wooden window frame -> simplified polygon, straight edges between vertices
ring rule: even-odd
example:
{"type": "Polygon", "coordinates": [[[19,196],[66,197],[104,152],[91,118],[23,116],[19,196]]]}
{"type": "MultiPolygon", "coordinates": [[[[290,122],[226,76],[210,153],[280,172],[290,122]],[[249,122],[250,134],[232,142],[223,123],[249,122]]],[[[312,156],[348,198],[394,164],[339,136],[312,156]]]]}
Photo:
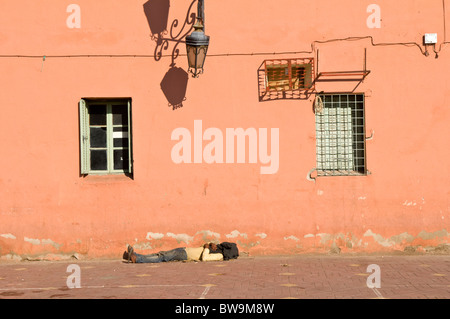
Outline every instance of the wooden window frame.
{"type": "Polygon", "coordinates": [[[106,99],[84,98],[79,101],[80,141],[80,175],[111,175],[124,174],[129,175],[133,173],[132,165],[133,159],[132,160],[131,108],[131,98],[110,98],[106,99]],[[95,125],[90,125],[89,114],[89,107],[95,105],[106,105],[106,125],[99,125],[106,127],[106,147],[98,148],[100,150],[106,150],[107,154],[107,170],[95,170],[91,169],[91,150],[95,150],[97,148],[91,147],[90,136],[90,127],[98,127],[95,125]],[[123,105],[127,105],[127,112],[128,118],[127,125],[123,125],[113,124],[113,118],[112,107],[115,105],[123,105]],[[114,150],[128,150],[128,167],[121,169],[114,169],[114,150]],[[128,138],[128,146],[115,147],[114,144],[113,131],[114,127],[124,127],[127,126],[127,130],[121,132],[126,134],[128,138]]]}

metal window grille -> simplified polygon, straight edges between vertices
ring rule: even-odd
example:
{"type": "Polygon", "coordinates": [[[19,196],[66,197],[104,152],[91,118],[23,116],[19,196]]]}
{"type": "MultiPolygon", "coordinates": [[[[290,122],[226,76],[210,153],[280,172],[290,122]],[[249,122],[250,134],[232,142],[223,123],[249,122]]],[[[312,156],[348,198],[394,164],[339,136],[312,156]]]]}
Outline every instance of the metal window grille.
{"type": "Polygon", "coordinates": [[[316,108],[315,112],[316,136],[316,152],[317,166],[316,168],[318,176],[336,176],[363,175],[367,174],[366,163],[365,132],[364,94],[322,94],[317,96],[320,102],[320,107],[316,108]]]}
{"type": "Polygon", "coordinates": [[[313,67],[313,58],[300,58],[298,59],[289,59],[267,60],[264,61],[265,69],[265,91],[281,91],[304,90],[310,89],[312,87],[313,67]]]}

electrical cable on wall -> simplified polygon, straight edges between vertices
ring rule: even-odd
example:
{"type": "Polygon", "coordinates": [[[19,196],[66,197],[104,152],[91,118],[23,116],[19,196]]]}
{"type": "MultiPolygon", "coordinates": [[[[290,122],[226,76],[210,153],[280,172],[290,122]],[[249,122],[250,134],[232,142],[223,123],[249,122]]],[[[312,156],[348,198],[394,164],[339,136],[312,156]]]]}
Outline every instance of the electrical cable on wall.
{"type": "MultiPolygon", "coordinates": [[[[415,42],[403,42],[381,43],[375,43],[372,36],[362,36],[360,37],[352,37],[332,39],[312,42],[310,51],[296,51],[274,52],[239,53],[208,54],[208,57],[217,57],[240,56],[254,56],[261,55],[268,56],[275,55],[312,54],[315,50],[316,44],[322,44],[345,41],[357,41],[367,39],[371,39],[371,46],[397,46],[395,45],[404,46],[414,46],[418,47],[422,54],[426,56],[428,50],[424,50],[421,45],[415,42]]],[[[46,55],[46,58],[154,58],[154,55],[123,54],[78,54],[74,55],[46,55]]],[[[10,54],[8,55],[0,55],[0,58],[37,58],[42,59],[42,55],[30,55],[10,54]]],[[[443,42],[440,46],[439,50],[434,52],[436,53],[440,52],[442,45],[450,43],[450,42],[443,42]]],[[[173,55],[162,55],[162,57],[170,57],[173,55]]],[[[180,56],[186,56],[186,54],[180,54],[180,56]]]]}
{"type": "MultiPolygon", "coordinates": [[[[240,56],[246,56],[263,55],[267,56],[274,55],[301,54],[311,54],[315,52],[315,44],[323,44],[344,41],[355,41],[367,39],[370,39],[372,46],[394,46],[398,45],[403,46],[417,46],[424,56],[429,56],[427,49],[423,49],[419,43],[415,42],[399,42],[375,43],[372,36],[361,36],[359,37],[353,37],[339,38],[320,41],[316,40],[311,43],[311,51],[274,52],[241,53],[230,53],[208,54],[208,57],[217,57],[240,56]]],[[[45,58],[154,58],[154,55],[123,54],[79,54],[75,55],[46,55],[45,58]]],[[[442,0],[444,41],[439,46],[438,51],[434,45],[433,49],[437,58],[439,53],[442,49],[443,45],[449,44],[446,38],[446,22],[445,15],[446,9],[445,4],[445,0],[442,0]]],[[[0,55],[0,58],[42,58],[44,55],[30,55],[11,54],[7,55],[0,55]]],[[[161,57],[172,57],[172,55],[161,55],[161,57]]],[[[186,54],[180,54],[180,56],[186,56],[186,54]]]]}

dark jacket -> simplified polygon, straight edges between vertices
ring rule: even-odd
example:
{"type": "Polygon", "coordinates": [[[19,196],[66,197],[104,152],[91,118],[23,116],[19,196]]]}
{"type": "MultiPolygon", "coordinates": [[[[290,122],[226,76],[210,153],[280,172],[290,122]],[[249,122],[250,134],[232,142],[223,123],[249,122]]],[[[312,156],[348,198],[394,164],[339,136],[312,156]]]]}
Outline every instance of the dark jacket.
{"type": "Polygon", "coordinates": [[[236,243],[224,242],[222,243],[217,245],[217,250],[212,251],[211,249],[210,253],[221,253],[223,256],[224,260],[234,259],[238,258],[239,254],[239,252],[236,243]]]}

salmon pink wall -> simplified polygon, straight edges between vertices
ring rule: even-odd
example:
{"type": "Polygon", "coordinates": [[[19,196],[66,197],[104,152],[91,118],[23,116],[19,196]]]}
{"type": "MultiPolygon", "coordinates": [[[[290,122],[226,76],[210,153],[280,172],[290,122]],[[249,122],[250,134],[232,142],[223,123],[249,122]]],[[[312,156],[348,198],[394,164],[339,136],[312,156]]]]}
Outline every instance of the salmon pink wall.
{"type": "MultiPolygon", "coordinates": [[[[432,251],[449,245],[449,153],[448,149],[450,88],[448,73],[450,66],[450,29],[444,30],[445,17],[450,22],[450,2],[417,0],[340,0],[227,1],[205,0],[206,32],[211,38],[204,74],[197,78],[189,77],[186,86],[180,77],[166,88],[174,94],[185,91],[183,106],[176,109],[170,107],[160,84],[171,68],[188,71],[183,38],[168,41],[166,50],[153,38],[144,8],[145,1],[96,0],[60,1],[5,0],[0,3],[0,85],[1,89],[0,164],[0,253],[1,259],[22,258],[63,258],[73,255],[91,257],[120,257],[128,242],[138,250],[151,252],[182,246],[196,246],[208,241],[237,241],[240,250],[255,255],[342,252],[432,251]],[[361,70],[365,63],[371,74],[354,91],[365,95],[367,165],[370,175],[354,177],[307,177],[316,165],[315,115],[312,110],[315,94],[303,99],[282,99],[260,102],[258,96],[258,70],[265,59],[314,57],[320,71],[361,70]],[[78,101],[86,97],[127,97],[132,99],[133,176],[80,176],[78,101]],[[194,139],[194,122],[201,121],[202,131],[214,127],[225,135],[227,128],[267,129],[269,141],[273,129],[278,129],[278,169],[272,174],[261,174],[261,157],[253,163],[217,163],[174,163],[171,153],[178,141],[171,138],[174,129],[187,128],[194,139]],[[376,18],[368,8],[372,4],[378,5],[380,26],[371,29],[368,19],[376,18]],[[422,36],[426,33],[438,33],[436,47],[423,45],[422,36]],[[71,4],[78,4],[79,11],[67,10],[71,4]]],[[[165,39],[177,34],[196,8],[196,2],[171,0],[165,39]]],[[[327,82],[316,84],[316,92],[347,92],[355,89],[356,82],[327,82]]],[[[161,11],[169,1],[148,1],[161,11]]]]}

